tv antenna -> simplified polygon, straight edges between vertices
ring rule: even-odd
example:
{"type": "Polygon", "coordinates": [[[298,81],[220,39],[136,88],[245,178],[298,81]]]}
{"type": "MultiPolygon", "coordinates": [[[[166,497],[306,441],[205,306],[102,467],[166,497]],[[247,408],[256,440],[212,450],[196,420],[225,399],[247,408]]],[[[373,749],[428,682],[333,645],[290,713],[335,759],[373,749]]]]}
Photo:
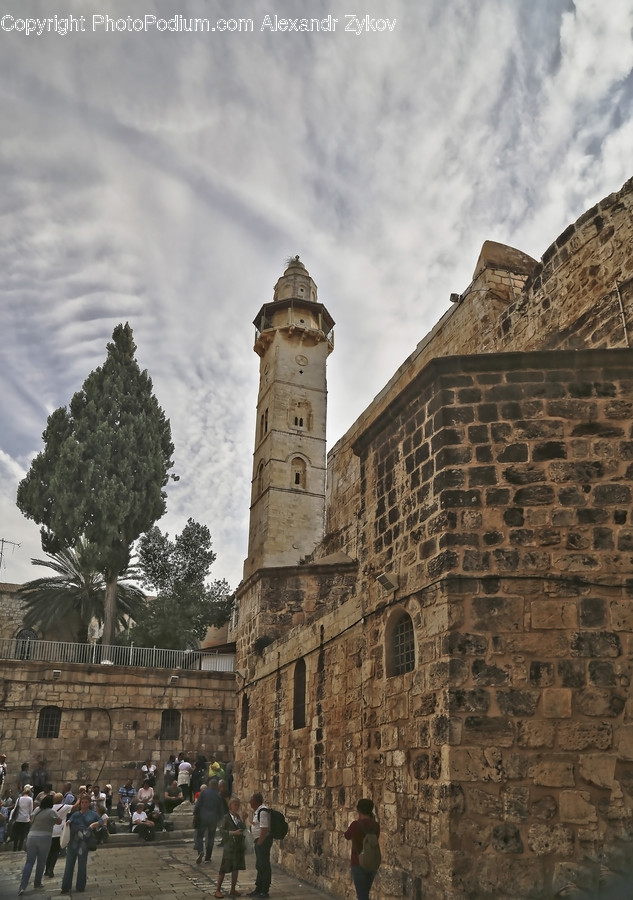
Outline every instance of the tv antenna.
{"type": "Polygon", "coordinates": [[[21,544],[2,538],[0,538],[0,573],[3,567],[4,554],[5,546],[10,546],[15,549],[21,547],[21,544]]]}

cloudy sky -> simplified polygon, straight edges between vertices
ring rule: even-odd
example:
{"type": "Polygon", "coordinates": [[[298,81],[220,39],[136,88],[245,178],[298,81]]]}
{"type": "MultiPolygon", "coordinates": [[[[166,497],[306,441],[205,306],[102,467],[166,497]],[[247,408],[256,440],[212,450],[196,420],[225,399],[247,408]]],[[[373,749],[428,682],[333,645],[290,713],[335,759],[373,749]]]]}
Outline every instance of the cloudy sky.
{"type": "Polygon", "coordinates": [[[37,526],[23,518],[15,506],[16,487],[41,444],[47,415],[68,401],[92,369],[103,362],[114,325],[128,320],[134,329],[139,362],[152,376],[157,397],[171,420],[179,482],[169,488],[168,513],[159,525],[174,535],[190,515],[209,526],[218,556],[213,573],[237,587],[247,549],[247,527],[258,371],[251,320],[271,294],[288,256],[300,253],[336,323],[336,346],[329,363],[329,447],[342,435],[448,306],[448,296],[467,287],[483,240],[499,240],[537,257],[581,213],[633,175],[633,8],[629,0],[374,0],[364,4],[251,0],[116,0],[0,0],[0,537],[5,543],[0,581],[21,582],[42,574],[29,561],[42,553],[37,526]],[[306,16],[329,19],[330,31],[273,30],[276,19],[306,16]],[[213,32],[174,31],[192,17],[208,17],[213,32]],[[64,20],[72,14],[79,30],[64,34],[64,20]],[[252,19],[252,30],[239,31],[239,19],[252,19]]]}

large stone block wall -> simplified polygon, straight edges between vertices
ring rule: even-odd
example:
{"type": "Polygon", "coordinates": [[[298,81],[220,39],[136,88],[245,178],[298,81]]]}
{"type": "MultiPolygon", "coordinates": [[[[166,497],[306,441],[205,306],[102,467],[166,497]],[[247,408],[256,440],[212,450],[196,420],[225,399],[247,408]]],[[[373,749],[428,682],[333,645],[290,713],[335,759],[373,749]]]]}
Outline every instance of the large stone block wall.
{"type": "Polygon", "coordinates": [[[235,715],[235,677],[233,673],[177,670],[0,660],[0,683],[2,715],[2,752],[6,753],[15,778],[22,762],[34,763],[44,757],[54,785],[68,779],[75,784],[98,779],[119,786],[128,777],[137,778],[136,768],[147,758],[163,763],[171,753],[214,754],[223,759],[232,759],[235,715]],[[62,709],[59,738],[37,738],[39,713],[47,705],[62,709]],[[164,709],[178,709],[181,714],[180,741],[160,741],[161,717],[164,709]]]}
{"type": "Polygon", "coordinates": [[[357,546],[357,529],[348,512],[360,504],[360,466],[352,448],[355,440],[396,401],[402,392],[433,359],[456,355],[544,349],[628,347],[633,338],[633,178],[618,191],[601,201],[566,229],[545,252],[539,264],[515,250],[486,242],[471,283],[402,365],[371,404],[328,454],[326,513],[327,553],[340,549],[354,557],[357,546]]]}
{"type": "MultiPolygon", "coordinates": [[[[631,827],[629,721],[626,711],[631,673],[633,495],[631,490],[633,351],[619,350],[495,355],[441,360],[434,363],[355,447],[361,456],[362,507],[366,521],[361,549],[362,594],[371,596],[371,579],[382,570],[398,573],[400,588],[393,600],[398,611],[406,597],[416,627],[418,680],[411,679],[402,719],[419,716],[426,736],[417,746],[405,737],[396,746],[409,766],[402,782],[417,808],[405,828],[430,816],[424,852],[430,866],[426,881],[433,896],[546,896],[569,880],[596,887],[599,855],[620,865],[630,851],[628,832],[631,827]],[[502,893],[509,882],[516,893],[502,893]]],[[[378,676],[385,677],[389,614],[383,614],[375,651],[378,676]]],[[[365,758],[365,775],[383,809],[391,801],[372,772],[371,753],[365,758]]],[[[376,724],[395,702],[383,691],[376,724]]]]}
{"type": "MultiPolygon", "coordinates": [[[[347,896],[347,846],[342,836],[359,794],[371,794],[380,810],[385,857],[378,888],[380,897],[545,897],[569,880],[596,885],[599,855],[620,864],[629,850],[631,771],[629,699],[633,530],[631,489],[633,352],[623,350],[489,355],[438,360],[429,366],[355,445],[361,461],[361,497],[356,512],[359,569],[356,590],[345,593],[335,611],[310,606],[315,615],[304,625],[293,619],[258,659],[241,644],[237,653],[250,667],[244,688],[249,707],[249,725],[235,752],[248,788],[260,787],[290,815],[291,835],[279,851],[281,862],[342,897],[347,896]],[[415,671],[390,676],[389,630],[404,610],[413,618],[416,646],[415,671]],[[299,658],[306,660],[308,715],[305,728],[293,729],[294,668],[299,658]],[[398,575],[398,590],[386,594],[375,578],[384,570],[398,575]]],[[[284,607],[284,591],[294,588],[294,605],[300,609],[305,585],[295,574],[270,591],[284,607]]]]}
{"type": "Polygon", "coordinates": [[[357,564],[350,560],[332,565],[309,565],[265,569],[241,584],[236,594],[238,618],[228,637],[236,642],[237,668],[246,669],[252,676],[259,663],[257,654],[265,647],[296,627],[302,628],[327,613],[338,609],[355,595],[357,564]]]}
{"type": "Polygon", "coordinates": [[[547,250],[527,281],[522,294],[503,311],[496,326],[496,345],[498,349],[533,349],[552,346],[578,346],[578,337],[582,338],[585,346],[628,346],[627,339],[633,338],[633,307],[630,287],[633,276],[633,179],[629,179],[619,191],[608,196],[585,213],[562,233],[547,250]],[[619,305],[618,290],[625,290],[623,317],[619,305]],[[593,322],[593,329],[585,329],[586,322],[593,322]]]}

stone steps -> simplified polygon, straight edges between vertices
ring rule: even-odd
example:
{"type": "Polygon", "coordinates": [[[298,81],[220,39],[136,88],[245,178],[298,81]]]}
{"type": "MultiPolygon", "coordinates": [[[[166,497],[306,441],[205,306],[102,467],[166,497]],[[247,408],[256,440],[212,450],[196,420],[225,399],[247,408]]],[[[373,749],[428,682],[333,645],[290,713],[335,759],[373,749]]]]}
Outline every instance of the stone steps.
{"type": "MultiPolygon", "coordinates": [[[[155,835],[153,843],[160,843],[165,845],[176,844],[193,841],[194,835],[194,830],[192,826],[192,806],[188,806],[187,810],[180,813],[176,813],[166,817],[165,822],[174,826],[172,831],[158,831],[155,835]]],[[[129,830],[129,823],[117,823],[117,834],[110,834],[107,842],[98,846],[101,848],[114,847],[118,848],[148,843],[140,838],[138,834],[129,830]]]]}

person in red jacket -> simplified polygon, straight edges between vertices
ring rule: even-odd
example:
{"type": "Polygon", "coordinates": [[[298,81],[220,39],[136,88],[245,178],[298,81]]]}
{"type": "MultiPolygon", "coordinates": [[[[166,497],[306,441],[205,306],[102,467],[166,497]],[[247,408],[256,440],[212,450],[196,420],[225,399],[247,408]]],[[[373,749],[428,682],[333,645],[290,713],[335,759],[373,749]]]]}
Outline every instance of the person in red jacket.
{"type": "Polygon", "coordinates": [[[359,861],[359,855],[363,849],[363,842],[366,834],[370,832],[380,835],[380,824],[375,820],[373,800],[364,798],[359,800],[356,807],[358,816],[349,826],[343,835],[346,839],[351,841],[351,869],[352,879],[356,890],[357,900],[369,900],[370,892],[376,873],[363,868],[359,861]]]}

